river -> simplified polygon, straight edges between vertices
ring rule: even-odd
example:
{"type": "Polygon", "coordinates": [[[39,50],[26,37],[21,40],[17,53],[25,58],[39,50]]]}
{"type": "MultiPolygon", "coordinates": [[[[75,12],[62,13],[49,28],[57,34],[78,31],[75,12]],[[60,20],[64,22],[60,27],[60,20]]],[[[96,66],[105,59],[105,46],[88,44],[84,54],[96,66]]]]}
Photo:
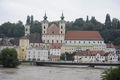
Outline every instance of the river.
{"type": "Polygon", "coordinates": [[[98,68],[82,67],[53,67],[41,66],[37,66],[23,65],[18,66],[20,67],[13,69],[15,68],[0,68],[0,80],[101,80],[101,73],[107,68],[100,68],[102,67],[98,68]]]}

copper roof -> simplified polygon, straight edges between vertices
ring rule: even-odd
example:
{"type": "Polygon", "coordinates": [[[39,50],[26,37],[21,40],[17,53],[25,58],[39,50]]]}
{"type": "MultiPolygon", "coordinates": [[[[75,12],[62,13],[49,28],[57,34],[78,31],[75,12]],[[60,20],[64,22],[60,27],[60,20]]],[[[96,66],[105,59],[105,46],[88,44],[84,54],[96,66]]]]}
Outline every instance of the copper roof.
{"type": "Polygon", "coordinates": [[[98,31],[79,31],[75,30],[77,31],[67,31],[67,32],[65,36],[65,40],[103,40],[103,39],[99,33],[98,31]]]}

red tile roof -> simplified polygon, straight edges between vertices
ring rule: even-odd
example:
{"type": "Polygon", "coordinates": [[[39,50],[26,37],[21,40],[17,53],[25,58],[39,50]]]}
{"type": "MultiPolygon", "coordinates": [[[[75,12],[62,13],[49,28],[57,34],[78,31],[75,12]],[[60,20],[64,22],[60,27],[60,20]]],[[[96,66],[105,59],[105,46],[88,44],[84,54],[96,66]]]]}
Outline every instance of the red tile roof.
{"type": "Polygon", "coordinates": [[[107,48],[115,48],[115,47],[112,43],[108,43],[107,45],[106,43],[107,48]]]}
{"type": "Polygon", "coordinates": [[[102,50],[98,50],[100,51],[81,51],[76,53],[76,56],[85,56],[96,55],[98,53],[101,55],[105,55],[105,52],[102,50]]]}
{"type": "Polygon", "coordinates": [[[51,24],[51,26],[47,28],[47,34],[52,35],[50,34],[57,35],[59,34],[59,29],[55,24],[51,24]]]}
{"type": "Polygon", "coordinates": [[[60,49],[62,45],[60,44],[51,44],[50,47],[50,49],[60,49]]]}
{"type": "Polygon", "coordinates": [[[67,32],[65,36],[65,40],[103,40],[103,39],[99,33],[98,31],[79,31],[75,30],[77,31],[67,31],[67,32]]]}

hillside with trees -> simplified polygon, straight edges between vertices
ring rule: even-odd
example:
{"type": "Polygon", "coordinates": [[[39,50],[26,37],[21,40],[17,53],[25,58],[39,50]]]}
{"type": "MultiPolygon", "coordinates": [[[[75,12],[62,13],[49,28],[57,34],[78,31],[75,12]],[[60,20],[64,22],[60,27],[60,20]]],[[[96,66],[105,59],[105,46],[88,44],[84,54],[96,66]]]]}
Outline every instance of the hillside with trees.
{"type": "MultiPolygon", "coordinates": [[[[91,17],[89,20],[89,16],[87,16],[85,21],[83,18],[79,18],[74,21],[66,21],[66,30],[84,30],[95,31],[99,31],[103,38],[104,38],[105,42],[112,42],[116,45],[120,45],[120,20],[116,18],[111,19],[109,14],[106,14],[106,18],[104,23],[102,23],[98,21],[97,21],[95,17],[91,17]]],[[[18,38],[24,36],[24,26],[22,22],[20,21],[17,22],[19,23],[14,23],[6,22],[1,25],[0,26],[0,37],[16,37],[18,38]]],[[[35,21],[33,16],[27,16],[26,24],[30,25],[31,27],[30,29],[31,33],[37,33],[41,34],[41,22],[37,20],[36,19],[35,21]]]]}

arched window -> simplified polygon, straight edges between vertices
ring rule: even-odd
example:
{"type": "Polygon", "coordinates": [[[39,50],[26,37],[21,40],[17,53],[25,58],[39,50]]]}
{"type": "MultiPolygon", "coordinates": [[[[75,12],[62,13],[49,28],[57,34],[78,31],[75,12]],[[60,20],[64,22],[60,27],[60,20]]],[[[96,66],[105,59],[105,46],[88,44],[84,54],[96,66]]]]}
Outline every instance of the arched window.
{"type": "Polygon", "coordinates": [[[44,28],[45,30],[45,25],[44,28]]]}
{"type": "Polygon", "coordinates": [[[61,29],[63,29],[63,26],[61,26],[61,29]]]}
{"type": "Polygon", "coordinates": [[[28,31],[27,27],[26,30],[27,31],[28,31]]]}
{"type": "Polygon", "coordinates": [[[62,35],[62,30],[61,33],[62,35]]]}

